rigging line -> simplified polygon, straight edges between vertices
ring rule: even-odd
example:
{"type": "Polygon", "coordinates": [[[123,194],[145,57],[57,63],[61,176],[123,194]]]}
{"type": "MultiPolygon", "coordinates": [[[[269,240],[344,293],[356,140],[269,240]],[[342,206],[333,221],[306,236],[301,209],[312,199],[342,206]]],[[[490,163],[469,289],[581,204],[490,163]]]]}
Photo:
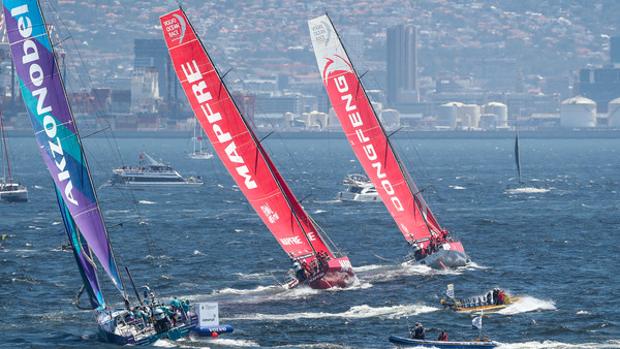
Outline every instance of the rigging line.
{"type": "MultiPolygon", "coordinates": [[[[125,166],[125,162],[119,147],[118,142],[111,128],[111,125],[106,118],[98,118],[107,124],[106,129],[109,129],[109,133],[112,137],[106,137],[107,142],[115,149],[122,165],[125,166]]],[[[92,79],[90,74],[80,74],[76,71],[79,81],[83,89],[94,86],[92,79]],[[84,82],[83,75],[84,75],[88,78],[88,82],[84,82]]],[[[77,54],[82,66],[86,66],[85,62],[79,49],[78,49],[73,36],[70,33],[67,37],[70,43],[72,43],[75,48],[74,50],[77,54]]],[[[147,240],[147,246],[150,254],[154,255],[154,245],[148,225],[145,229],[147,240]]],[[[56,16],[57,21],[62,25],[58,28],[66,29],[68,27],[62,19],[58,10],[50,2],[50,6],[56,16]]],[[[133,204],[134,202],[134,210],[137,212],[140,219],[144,221],[144,217],[138,208],[136,199],[134,193],[130,190],[130,194],[133,204]]],[[[88,100],[96,114],[102,114],[93,101],[88,100]]]]}
{"type": "MultiPolygon", "coordinates": [[[[414,185],[405,166],[400,159],[398,153],[396,153],[389,139],[390,138],[386,138],[387,144],[394,154],[398,165],[400,169],[402,174],[404,175],[405,181],[410,191],[413,192],[414,185]]],[[[380,128],[385,136],[386,132],[371,102],[365,89],[362,88],[364,95],[369,102],[372,111],[374,116],[378,123],[380,128]]],[[[350,57],[349,56],[347,51],[343,44],[343,42],[330,17],[328,15],[327,17],[337,37],[346,57],[350,57]]],[[[353,63],[349,58],[349,62],[353,71],[353,72],[358,79],[358,84],[362,86],[362,81],[361,81],[353,63]]],[[[425,216],[426,215],[422,215],[424,221],[428,229],[429,224],[425,216]]],[[[414,206],[418,205],[417,201],[414,195],[414,206]]],[[[431,233],[430,227],[428,232],[431,233]]],[[[422,212],[419,206],[418,208],[422,212]]]]}
{"type": "MultiPolygon", "coordinates": [[[[265,152],[261,144],[257,142],[256,135],[249,124],[245,119],[235,101],[231,97],[231,101],[237,112],[240,116],[242,122],[250,132],[248,133],[257,146],[257,148],[264,160],[276,184],[282,193],[285,200],[303,233],[304,236],[312,250],[315,257],[317,253],[301,222],[294,209],[289,197],[286,195],[280,182],[274,174],[274,169],[270,167],[269,157],[265,152]]],[[[205,47],[201,39],[197,35],[196,39],[201,46],[205,54],[215,67],[215,64],[205,47]]],[[[221,85],[230,96],[230,94],[225,83],[220,77],[219,71],[215,68],[215,72],[220,79],[221,85]]],[[[188,23],[191,29],[195,32],[193,24],[188,19],[188,23]]]]}
{"type": "MultiPolygon", "coordinates": [[[[79,147],[81,151],[80,153],[82,163],[86,170],[86,175],[92,186],[94,182],[88,161],[85,157],[85,151],[80,137],[79,130],[75,121],[74,115],[70,104],[68,104],[69,114],[74,121],[76,138],[79,147]]],[[[111,241],[104,222],[105,222],[99,204],[99,200],[96,191],[93,186],[93,193],[95,201],[95,205],[99,208],[98,215],[103,224],[103,227],[110,253],[111,260],[112,260],[117,268],[118,270],[118,265],[116,261],[116,257],[113,249],[111,245],[111,241]]],[[[51,47],[51,51],[54,56],[54,65],[56,70],[60,71],[56,54],[49,30],[49,27],[44,26],[45,33],[49,39],[51,47]]],[[[118,277],[120,281],[124,300],[127,300],[127,293],[125,289],[124,281],[121,274],[117,272],[118,277]]],[[[65,87],[64,79],[61,77],[59,80],[64,97],[68,99],[65,87]]],[[[39,5],[39,12],[44,23],[47,23],[41,7],[39,5]]],[[[36,4],[40,4],[38,0],[36,4]]]]}

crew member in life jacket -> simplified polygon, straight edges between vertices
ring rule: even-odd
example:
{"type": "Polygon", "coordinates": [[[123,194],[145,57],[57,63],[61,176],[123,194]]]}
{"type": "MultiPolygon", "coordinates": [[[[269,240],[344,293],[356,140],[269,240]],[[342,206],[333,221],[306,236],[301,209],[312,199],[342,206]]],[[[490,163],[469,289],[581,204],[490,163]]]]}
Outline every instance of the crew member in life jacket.
{"type": "Polygon", "coordinates": [[[425,330],[422,324],[418,322],[414,325],[416,326],[410,330],[410,334],[412,339],[417,339],[424,340],[425,338],[425,330]]]}
{"type": "MultiPolygon", "coordinates": [[[[293,264],[293,268],[295,273],[295,276],[299,281],[301,283],[306,280],[306,272],[304,266],[303,267],[299,261],[295,261],[293,264]]],[[[306,263],[304,262],[303,262],[304,264],[306,263]]]]}

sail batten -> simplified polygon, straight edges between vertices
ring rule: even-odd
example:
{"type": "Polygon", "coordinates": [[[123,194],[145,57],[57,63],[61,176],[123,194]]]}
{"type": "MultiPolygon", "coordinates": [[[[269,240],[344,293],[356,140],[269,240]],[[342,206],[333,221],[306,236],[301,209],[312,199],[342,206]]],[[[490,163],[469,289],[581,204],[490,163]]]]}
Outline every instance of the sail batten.
{"type": "Polygon", "coordinates": [[[280,174],[247,121],[240,112],[215,66],[183,10],[178,9],[160,17],[165,40],[176,72],[196,117],[218,156],[246,198],[281,246],[291,258],[311,263],[319,253],[334,257],[333,253],[319,234],[319,229],[306,213],[280,174]]]}
{"type": "Polygon", "coordinates": [[[369,178],[375,186],[378,193],[405,239],[409,242],[424,247],[430,239],[444,231],[429,208],[391,143],[387,134],[376,113],[336,31],[330,19],[326,14],[308,21],[313,46],[319,70],[329,98],[346,136],[355,154],[369,178]]]}
{"type": "Polygon", "coordinates": [[[72,217],[73,222],[116,287],[123,292],[123,287],[96,195],[90,172],[81,141],[68,100],[52,44],[39,3],[35,0],[3,0],[3,9],[12,56],[22,95],[28,111],[40,152],[64,205],[72,217]]]}

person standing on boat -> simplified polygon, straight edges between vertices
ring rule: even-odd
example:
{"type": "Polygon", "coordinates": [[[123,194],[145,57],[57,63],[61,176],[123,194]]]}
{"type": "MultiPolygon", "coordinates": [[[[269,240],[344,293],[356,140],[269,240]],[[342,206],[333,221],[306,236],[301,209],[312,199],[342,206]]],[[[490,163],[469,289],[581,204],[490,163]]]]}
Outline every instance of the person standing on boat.
{"type": "Polygon", "coordinates": [[[425,338],[425,330],[423,326],[420,322],[416,322],[415,326],[411,331],[411,338],[413,339],[417,339],[424,340],[425,338]]]}
{"type": "Polygon", "coordinates": [[[505,304],[505,300],[506,296],[504,291],[503,290],[499,290],[498,293],[498,304],[501,305],[505,304]]]}
{"type": "Polygon", "coordinates": [[[493,291],[489,291],[487,294],[486,299],[486,304],[489,305],[493,305],[494,303],[493,295],[493,291]]]}

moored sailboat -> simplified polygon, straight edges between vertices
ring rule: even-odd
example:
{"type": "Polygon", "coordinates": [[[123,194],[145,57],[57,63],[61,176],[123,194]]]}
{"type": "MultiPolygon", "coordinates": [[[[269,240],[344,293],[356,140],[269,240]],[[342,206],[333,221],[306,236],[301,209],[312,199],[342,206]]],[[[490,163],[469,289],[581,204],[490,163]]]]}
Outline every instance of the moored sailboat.
{"type": "Polygon", "coordinates": [[[2,166],[2,178],[0,178],[0,201],[13,202],[24,202],[28,201],[28,191],[27,187],[19,183],[13,179],[10,157],[6,132],[4,125],[2,112],[0,110],[0,140],[1,138],[0,146],[2,149],[2,155],[3,159],[2,166]]]}
{"type": "Polygon", "coordinates": [[[204,149],[203,144],[203,140],[202,129],[199,130],[199,134],[197,136],[197,122],[194,118],[193,128],[192,147],[192,152],[188,154],[188,158],[195,160],[207,160],[213,158],[213,154],[209,151],[204,149]]]}
{"type": "Polygon", "coordinates": [[[354,281],[355,277],[348,257],[341,255],[329,241],[318,225],[305,211],[275,166],[256,135],[232,99],[226,86],[203,45],[197,36],[183,9],[179,8],[160,17],[164,37],[171,56],[174,68],[194,112],[204,131],[210,140],[216,153],[256,212],[297,267],[296,279],[287,285],[293,287],[300,283],[306,284],[313,288],[323,289],[334,287],[346,287],[354,281]]]}
{"type": "Polygon", "coordinates": [[[330,19],[326,14],[308,21],[313,46],[320,73],[332,105],[346,136],[363,168],[375,187],[395,222],[412,249],[412,260],[437,268],[464,266],[469,260],[460,241],[451,237],[447,230],[441,227],[400,159],[378,117],[330,19]]]}
{"type": "Polygon", "coordinates": [[[134,286],[139,304],[132,308],[112,247],[94,186],[87,157],[69,104],[53,46],[39,2],[35,0],[3,0],[3,8],[12,56],[23,98],[30,117],[41,155],[53,180],[61,214],[84,285],[83,291],[89,296],[90,304],[88,308],[94,310],[101,339],[118,344],[149,344],[161,338],[177,339],[187,335],[198,324],[198,318],[189,308],[171,307],[162,304],[152,296],[150,305],[143,302],[134,286]],[[125,303],[125,308],[117,309],[110,308],[105,301],[97,274],[96,260],[103,269],[125,303]],[[159,316],[165,310],[171,311],[170,315],[159,316]]]}

